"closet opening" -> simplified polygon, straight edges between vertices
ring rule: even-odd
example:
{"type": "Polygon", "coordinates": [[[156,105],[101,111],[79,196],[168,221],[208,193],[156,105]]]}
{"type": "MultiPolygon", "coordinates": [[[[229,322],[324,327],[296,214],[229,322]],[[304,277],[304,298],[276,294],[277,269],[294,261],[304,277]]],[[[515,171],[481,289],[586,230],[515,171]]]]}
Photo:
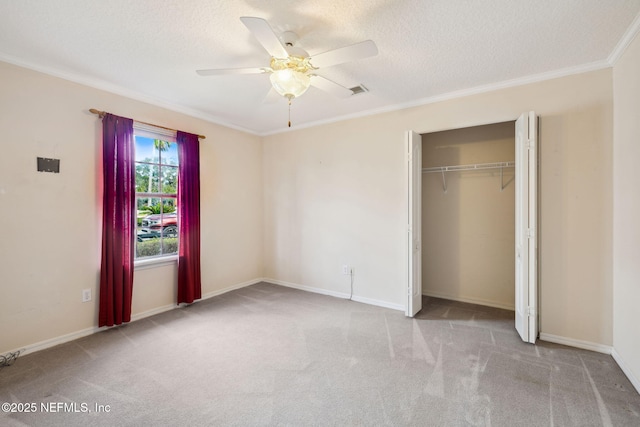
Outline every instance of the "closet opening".
{"type": "Polygon", "coordinates": [[[537,268],[538,251],[537,172],[538,166],[537,117],[533,111],[521,115],[517,120],[458,129],[420,134],[408,130],[405,135],[407,158],[407,296],[406,315],[412,317],[421,310],[423,295],[511,310],[515,312],[515,327],[523,341],[535,343],[539,330],[537,268]]]}
{"type": "Polygon", "coordinates": [[[422,295],[512,310],[515,310],[515,184],[515,121],[422,134],[422,295]]]}

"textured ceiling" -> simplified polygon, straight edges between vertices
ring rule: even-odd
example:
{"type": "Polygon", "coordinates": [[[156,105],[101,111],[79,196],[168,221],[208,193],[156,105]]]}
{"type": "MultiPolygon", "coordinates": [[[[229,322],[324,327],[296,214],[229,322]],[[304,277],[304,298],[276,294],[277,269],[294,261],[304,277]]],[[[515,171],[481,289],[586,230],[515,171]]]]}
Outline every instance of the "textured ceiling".
{"type": "Polygon", "coordinates": [[[312,55],[368,39],[374,40],[379,50],[378,56],[323,69],[318,73],[348,88],[362,83],[370,92],[341,100],[314,88],[294,101],[291,114],[294,128],[341,118],[417,104],[456,92],[460,93],[508,81],[563,74],[608,66],[612,55],[637,28],[640,0],[548,0],[526,1],[502,0],[271,0],[0,0],[0,59],[191,114],[204,119],[259,134],[275,133],[287,127],[287,101],[283,98],[272,104],[263,101],[270,88],[268,75],[235,75],[207,77],[196,76],[195,69],[269,66],[269,56],[239,19],[242,15],[266,18],[277,33],[291,29],[300,35],[299,45],[312,55]]]}

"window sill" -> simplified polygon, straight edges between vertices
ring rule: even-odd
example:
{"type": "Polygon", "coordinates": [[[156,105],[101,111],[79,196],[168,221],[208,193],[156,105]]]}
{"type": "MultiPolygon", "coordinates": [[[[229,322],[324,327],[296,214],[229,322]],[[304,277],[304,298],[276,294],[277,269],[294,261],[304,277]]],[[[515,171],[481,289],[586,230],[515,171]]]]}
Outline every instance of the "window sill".
{"type": "Polygon", "coordinates": [[[170,256],[165,256],[153,258],[145,259],[134,261],[134,270],[141,270],[175,264],[177,264],[178,259],[178,255],[168,255],[170,256]]]}

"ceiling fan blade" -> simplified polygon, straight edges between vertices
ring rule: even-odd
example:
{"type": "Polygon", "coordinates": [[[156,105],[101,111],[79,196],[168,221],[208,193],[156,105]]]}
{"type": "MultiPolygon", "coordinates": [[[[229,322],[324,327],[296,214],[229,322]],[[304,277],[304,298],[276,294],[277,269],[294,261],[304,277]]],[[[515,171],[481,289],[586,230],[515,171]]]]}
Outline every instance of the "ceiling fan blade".
{"type": "Polygon", "coordinates": [[[265,68],[239,68],[237,69],[215,69],[197,70],[196,73],[201,76],[227,75],[236,74],[260,74],[269,72],[269,70],[265,68]]]}
{"type": "Polygon", "coordinates": [[[378,50],[376,44],[371,40],[367,40],[365,41],[348,46],[328,51],[311,57],[310,62],[314,67],[319,68],[328,67],[346,62],[378,55],[378,50]]]}
{"type": "Polygon", "coordinates": [[[340,98],[346,98],[354,94],[351,90],[323,77],[316,75],[312,75],[310,79],[311,85],[340,98]]]}
{"type": "Polygon", "coordinates": [[[288,53],[278,37],[274,32],[267,21],[261,18],[253,17],[241,17],[240,19],[243,23],[252,33],[258,41],[272,57],[279,58],[288,58],[288,53]]]}

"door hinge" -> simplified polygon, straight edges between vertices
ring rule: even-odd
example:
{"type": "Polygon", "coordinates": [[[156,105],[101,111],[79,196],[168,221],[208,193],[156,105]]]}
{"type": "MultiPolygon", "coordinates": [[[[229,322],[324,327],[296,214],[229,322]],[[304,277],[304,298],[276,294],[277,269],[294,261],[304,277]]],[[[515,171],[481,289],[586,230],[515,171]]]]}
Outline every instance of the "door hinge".
{"type": "Polygon", "coordinates": [[[536,316],[537,314],[537,313],[534,307],[529,306],[527,309],[527,312],[528,316],[536,316]]]}
{"type": "Polygon", "coordinates": [[[527,237],[530,238],[535,238],[535,228],[528,228],[527,231],[527,237]]]}
{"type": "Polygon", "coordinates": [[[527,139],[527,149],[531,150],[535,149],[535,140],[533,139],[527,139]]]}

